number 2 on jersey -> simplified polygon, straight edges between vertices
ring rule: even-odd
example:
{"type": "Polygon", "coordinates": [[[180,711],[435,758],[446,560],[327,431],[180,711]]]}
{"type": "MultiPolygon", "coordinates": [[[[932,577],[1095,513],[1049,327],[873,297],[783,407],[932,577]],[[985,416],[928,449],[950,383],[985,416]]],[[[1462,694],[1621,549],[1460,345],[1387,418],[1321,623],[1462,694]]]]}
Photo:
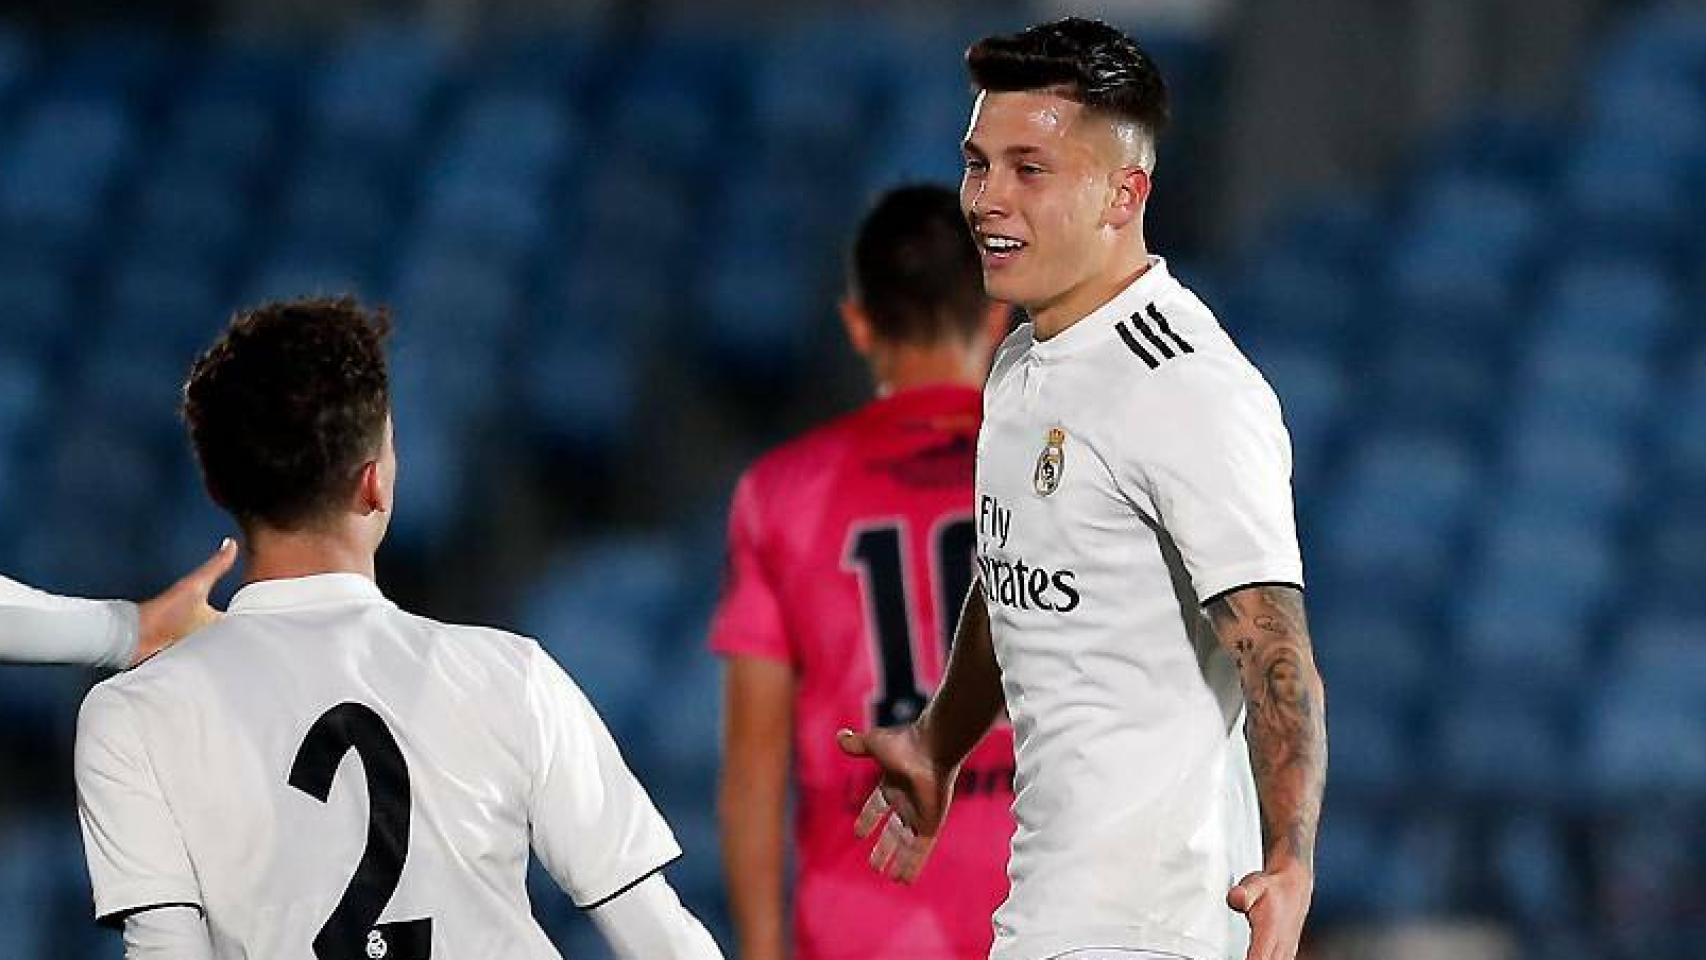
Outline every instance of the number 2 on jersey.
{"type": "Polygon", "coordinates": [[[348,701],[328,710],[311,726],[295,758],[287,783],[323,803],[327,801],[341,760],[352,748],[361,760],[366,779],[370,808],[366,845],[353,876],[337,906],[312,942],[317,960],[430,960],[432,920],[428,918],[382,923],[377,922],[398,886],[409,847],[411,799],[407,761],[383,719],[368,706],[348,701]]]}
{"type": "MultiPolygon", "coordinates": [[[[899,520],[855,529],[847,561],[858,569],[867,612],[869,630],[877,645],[878,691],[872,705],[874,724],[887,727],[912,721],[921,712],[927,698],[919,686],[912,629],[914,619],[905,558],[905,527],[899,520]]],[[[976,534],[972,518],[953,517],[935,525],[930,545],[939,637],[945,663],[960,610],[971,585],[976,534]]]]}

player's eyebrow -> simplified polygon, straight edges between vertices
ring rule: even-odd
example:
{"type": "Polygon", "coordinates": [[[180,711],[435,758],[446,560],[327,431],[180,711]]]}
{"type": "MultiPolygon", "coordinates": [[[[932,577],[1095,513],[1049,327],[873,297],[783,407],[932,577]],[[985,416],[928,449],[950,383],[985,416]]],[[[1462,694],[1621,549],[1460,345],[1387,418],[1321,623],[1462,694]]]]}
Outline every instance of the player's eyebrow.
{"type": "MultiPolygon", "coordinates": [[[[1042,147],[1031,145],[1014,145],[1001,150],[1002,155],[1011,158],[1035,156],[1046,152],[1042,147]]],[[[967,140],[962,143],[962,153],[981,159],[987,158],[985,151],[971,140],[967,140]]]]}

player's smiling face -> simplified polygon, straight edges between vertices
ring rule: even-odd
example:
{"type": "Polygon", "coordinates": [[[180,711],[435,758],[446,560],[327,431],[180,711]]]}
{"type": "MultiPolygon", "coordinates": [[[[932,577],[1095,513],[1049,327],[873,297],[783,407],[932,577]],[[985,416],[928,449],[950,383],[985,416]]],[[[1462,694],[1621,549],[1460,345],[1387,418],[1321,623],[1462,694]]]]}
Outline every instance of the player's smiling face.
{"type": "Polygon", "coordinates": [[[1109,202],[1110,179],[1119,168],[1110,161],[1108,124],[1074,101],[1046,91],[985,92],[976,100],[963,147],[965,164],[960,202],[980,248],[986,289],[992,298],[1033,310],[1045,308],[1069,295],[1099,274],[1108,256],[1109,239],[1105,215],[1109,202]]]}

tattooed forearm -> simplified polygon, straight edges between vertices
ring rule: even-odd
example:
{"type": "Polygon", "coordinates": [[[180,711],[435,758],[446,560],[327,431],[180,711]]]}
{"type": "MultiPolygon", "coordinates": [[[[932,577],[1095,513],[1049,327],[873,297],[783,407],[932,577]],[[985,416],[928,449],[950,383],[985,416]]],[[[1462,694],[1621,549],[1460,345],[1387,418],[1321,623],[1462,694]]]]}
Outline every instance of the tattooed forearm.
{"type": "Polygon", "coordinates": [[[1300,591],[1290,587],[1262,586],[1243,589],[1211,602],[1206,610],[1219,638],[1235,657],[1247,705],[1247,735],[1261,809],[1264,838],[1270,865],[1276,857],[1292,858],[1311,868],[1327,760],[1324,690],[1314,662],[1300,591]]]}

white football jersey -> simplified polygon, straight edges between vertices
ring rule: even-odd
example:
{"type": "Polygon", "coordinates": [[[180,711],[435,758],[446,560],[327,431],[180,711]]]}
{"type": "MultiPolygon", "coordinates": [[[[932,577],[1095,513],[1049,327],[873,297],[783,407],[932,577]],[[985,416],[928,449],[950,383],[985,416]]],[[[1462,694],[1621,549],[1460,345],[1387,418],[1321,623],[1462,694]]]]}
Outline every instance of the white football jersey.
{"type": "Polygon", "coordinates": [[[427,958],[555,958],[559,955],[531,916],[525,881],[530,846],[563,889],[583,908],[598,905],[656,872],[681,853],[673,836],[585,697],[537,642],[495,630],[443,624],[400,611],[365,576],[328,574],[254,583],[237,592],[226,617],[141,666],[98,685],[84,703],[79,722],[76,762],[80,809],[97,915],[107,923],[159,904],[194,904],[204,911],[217,957],[279,960],[423,960],[427,958]]]}
{"type": "Polygon", "coordinates": [[[979,564],[1016,743],[1017,773],[1010,897],[997,913],[994,960],[1034,960],[1088,947],[1152,950],[1203,960],[1242,957],[1248,925],[1224,905],[1228,889],[1262,862],[1258,814],[1243,729],[1243,700],[1235,666],[1213,636],[1201,603],[1242,585],[1303,582],[1290,490],[1290,447],[1275,395],[1202,304],[1153,257],[1151,268],[1102,308],[1044,342],[1025,324],[1001,347],[988,384],[976,467],[979,564]]]}

